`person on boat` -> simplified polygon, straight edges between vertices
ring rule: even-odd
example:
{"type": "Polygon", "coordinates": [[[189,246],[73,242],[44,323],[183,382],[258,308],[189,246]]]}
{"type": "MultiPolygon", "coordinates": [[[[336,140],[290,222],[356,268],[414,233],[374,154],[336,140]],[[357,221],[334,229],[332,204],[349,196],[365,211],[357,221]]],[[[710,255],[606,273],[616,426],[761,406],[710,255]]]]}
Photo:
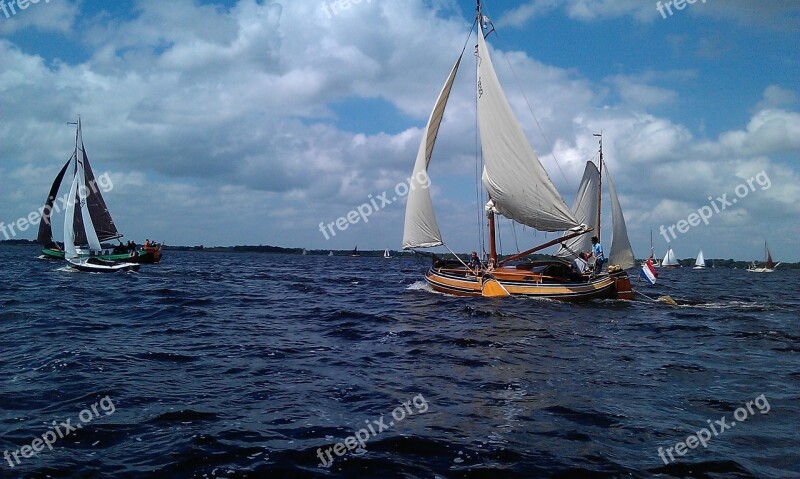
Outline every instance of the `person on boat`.
{"type": "Polygon", "coordinates": [[[602,246],[599,242],[599,238],[595,236],[591,237],[592,247],[591,253],[595,258],[595,265],[594,270],[595,274],[599,274],[602,270],[603,263],[605,262],[605,258],[603,252],[602,246]]]}
{"type": "Polygon", "coordinates": [[[476,251],[472,251],[469,263],[468,263],[471,268],[477,269],[481,267],[481,263],[477,253],[476,251]]]}
{"type": "Polygon", "coordinates": [[[150,243],[149,239],[146,239],[145,243],[144,244],[144,248],[146,249],[150,247],[150,243]]]}
{"type": "Polygon", "coordinates": [[[587,253],[580,252],[577,258],[572,261],[572,273],[573,279],[579,280],[583,279],[583,275],[590,272],[590,267],[587,261],[586,262],[587,253]]]}

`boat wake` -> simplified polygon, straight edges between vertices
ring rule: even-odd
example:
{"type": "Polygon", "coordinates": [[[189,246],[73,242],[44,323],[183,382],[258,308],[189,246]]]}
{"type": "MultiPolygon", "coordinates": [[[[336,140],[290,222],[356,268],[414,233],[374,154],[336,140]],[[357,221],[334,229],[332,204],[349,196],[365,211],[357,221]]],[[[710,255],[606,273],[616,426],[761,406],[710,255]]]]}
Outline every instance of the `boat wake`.
{"type": "Polygon", "coordinates": [[[419,280],[407,286],[406,290],[411,291],[420,291],[435,292],[426,281],[419,280]]]}

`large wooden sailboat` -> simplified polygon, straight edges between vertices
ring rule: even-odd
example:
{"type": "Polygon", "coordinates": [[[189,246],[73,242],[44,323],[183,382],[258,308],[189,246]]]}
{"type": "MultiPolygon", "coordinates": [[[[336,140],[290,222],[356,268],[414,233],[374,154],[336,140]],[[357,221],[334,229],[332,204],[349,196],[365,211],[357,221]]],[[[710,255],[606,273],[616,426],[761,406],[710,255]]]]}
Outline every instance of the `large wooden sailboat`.
{"type": "Polygon", "coordinates": [[[764,266],[758,266],[756,262],[753,262],[747,269],[748,272],[765,273],[770,273],[774,271],[781,262],[774,263],[769,250],[765,241],[765,257],[764,266]]]}
{"type": "MultiPolygon", "coordinates": [[[[593,231],[599,236],[601,176],[598,168],[590,161],[587,165],[574,211],[568,207],[545,171],[512,111],[493,68],[484,33],[487,21],[484,17],[478,0],[475,24],[478,28],[476,53],[477,67],[476,95],[478,120],[483,162],[482,182],[489,198],[485,208],[487,216],[489,249],[487,261],[468,265],[460,260],[435,260],[425,275],[433,290],[456,295],[494,297],[516,295],[567,300],[585,300],[603,298],[633,299],[630,282],[624,268],[634,267],[633,257],[613,184],[608,182],[612,200],[612,214],[619,219],[620,236],[617,251],[612,245],[610,259],[619,264],[609,268],[611,273],[573,275],[568,257],[590,249],[579,245],[589,240],[587,234],[593,231]],[[546,232],[567,232],[564,236],[499,261],[496,245],[495,219],[498,214],[524,225],[546,232]],[[532,253],[562,243],[562,259],[540,262],[513,263],[532,253]]],[[[445,245],[433,211],[431,195],[420,178],[425,178],[448,99],[463,55],[462,51],[442,88],[424,132],[415,163],[412,187],[407,201],[403,245],[403,249],[420,249],[445,245]]]]}
{"type": "Polygon", "coordinates": [[[124,245],[113,247],[104,247],[101,243],[122,238],[107,207],[99,186],[90,165],[82,138],[81,122],[78,118],[74,153],[58,173],[54,180],[42,210],[42,218],[38,229],[37,241],[43,244],[42,254],[45,258],[64,259],[66,244],[54,241],[51,221],[53,212],[60,212],[61,202],[67,206],[65,217],[70,220],[70,226],[74,234],[75,255],[79,258],[87,258],[91,257],[106,261],[124,261],[138,263],[155,263],[160,261],[162,251],[161,246],[147,246],[141,249],[130,250],[124,245]],[[77,178],[80,197],[77,192],[71,192],[66,201],[60,201],[56,205],[57,193],[71,164],[73,183],[77,178]],[[70,203],[76,202],[82,207],[69,209],[70,203]]]}

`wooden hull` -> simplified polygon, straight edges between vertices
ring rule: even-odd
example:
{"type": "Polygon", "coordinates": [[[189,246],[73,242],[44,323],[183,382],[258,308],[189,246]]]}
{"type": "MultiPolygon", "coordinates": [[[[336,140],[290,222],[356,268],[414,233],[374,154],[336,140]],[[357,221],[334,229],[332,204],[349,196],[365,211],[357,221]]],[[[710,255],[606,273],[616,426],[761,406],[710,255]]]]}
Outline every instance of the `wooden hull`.
{"type": "Polygon", "coordinates": [[[529,268],[509,267],[498,268],[490,273],[482,272],[475,273],[467,268],[451,264],[433,265],[426,274],[426,279],[433,289],[439,292],[461,296],[490,297],[519,296],[537,297],[567,301],[586,301],[596,299],[633,299],[629,278],[624,271],[608,274],[604,274],[592,279],[571,280],[567,277],[557,275],[564,270],[564,264],[557,268],[548,268],[546,264],[529,268]]]}

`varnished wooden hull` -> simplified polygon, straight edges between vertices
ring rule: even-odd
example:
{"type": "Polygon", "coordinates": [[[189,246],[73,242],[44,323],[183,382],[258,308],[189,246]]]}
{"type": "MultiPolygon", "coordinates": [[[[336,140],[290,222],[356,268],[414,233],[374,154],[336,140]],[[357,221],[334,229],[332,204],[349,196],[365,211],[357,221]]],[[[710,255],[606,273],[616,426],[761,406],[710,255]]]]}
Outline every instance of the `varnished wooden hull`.
{"type": "Polygon", "coordinates": [[[592,279],[572,281],[567,278],[550,276],[546,273],[512,267],[499,268],[489,273],[479,272],[477,275],[463,266],[457,267],[451,265],[439,266],[433,265],[426,274],[426,279],[433,289],[439,292],[462,296],[500,297],[505,296],[521,296],[536,297],[568,301],[586,301],[596,299],[633,299],[629,277],[624,271],[608,274],[604,274],[592,279]]]}

